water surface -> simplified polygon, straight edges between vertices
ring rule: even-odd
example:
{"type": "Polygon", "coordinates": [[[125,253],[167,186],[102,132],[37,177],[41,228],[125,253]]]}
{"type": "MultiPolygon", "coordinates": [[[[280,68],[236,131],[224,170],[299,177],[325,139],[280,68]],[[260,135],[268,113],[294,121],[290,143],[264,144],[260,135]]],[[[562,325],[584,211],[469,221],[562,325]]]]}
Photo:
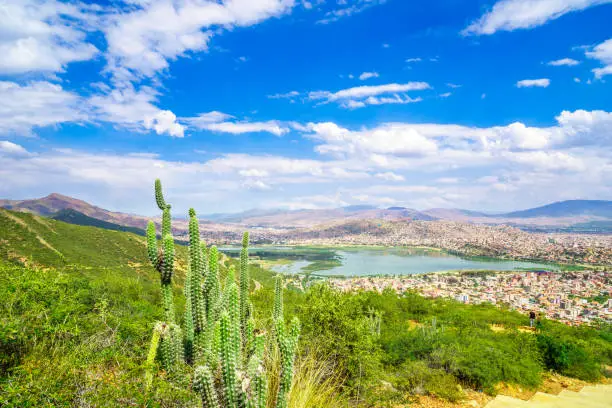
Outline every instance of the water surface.
{"type": "MultiPolygon", "coordinates": [[[[356,276],[379,275],[404,275],[456,270],[483,270],[506,271],[521,269],[552,270],[558,269],[552,265],[542,263],[506,260],[491,258],[465,258],[434,250],[396,247],[392,248],[325,248],[270,246],[263,246],[250,248],[250,256],[270,262],[268,267],[275,272],[293,274],[310,272],[321,276],[356,276]]],[[[220,250],[231,256],[236,256],[239,249],[227,247],[220,250]]]]}

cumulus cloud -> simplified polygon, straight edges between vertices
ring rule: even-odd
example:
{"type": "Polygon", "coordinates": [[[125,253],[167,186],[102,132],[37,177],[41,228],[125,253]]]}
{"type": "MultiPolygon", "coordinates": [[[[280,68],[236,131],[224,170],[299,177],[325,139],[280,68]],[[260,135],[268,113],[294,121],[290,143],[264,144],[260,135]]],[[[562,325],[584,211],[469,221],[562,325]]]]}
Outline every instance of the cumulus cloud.
{"type": "MultiPolygon", "coordinates": [[[[582,196],[607,197],[612,186],[612,155],[610,151],[612,128],[612,113],[603,111],[562,111],[556,118],[556,124],[548,127],[534,127],[518,122],[507,125],[480,128],[451,124],[421,123],[386,123],[367,128],[352,129],[330,122],[303,124],[300,129],[312,140],[318,157],[307,159],[269,155],[227,154],[202,162],[181,162],[162,159],[154,154],[115,155],[110,153],[89,153],[63,149],[26,154],[14,144],[0,143],[3,164],[0,168],[0,195],[17,197],[43,195],[55,190],[81,197],[110,208],[148,213],[155,211],[134,198],[149,195],[150,185],[142,181],[161,177],[172,187],[168,194],[211,211],[236,211],[270,204],[268,191],[275,191],[274,208],[290,202],[296,209],[311,205],[321,208],[370,201],[369,197],[387,197],[389,202],[420,208],[435,206],[497,209],[500,205],[524,207],[545,197],[551,200],[582,196]],[[311,201],[300,202],[305,190],[310,192],[311,201]],[[377,186],[372,180],[381,180],[377,186]]],[[[226,114],[218,113],[212,116],[224,118],[226,114]]]]}
{"type": "Polygon", "coordinates": [[[79,95],[65,90],[59,85],[44,81],[36,81],[21,85],[14,82],[0,81],[0,134],[12,134],[28,136],[32,135],[33,129],[48,126],[55,126],[67,123],[82,122],[88,119],[88,115],[82,104],[82,99],[79,95]]]}
{"type": "Polygon", "coordinates": [[[62,72],[68,63],[88,60],[94,57],[98,52],[97,48],[87,41],[87,31],[91,29],[95,14],[89,13],[88,7],[81,3],[69,3],[52,0],[21,0],[16,2],[8,2],[4,1],[0,3],[0,18],[2,25],[0,32],[0,74],[14,74],[34,72],[62,72]]]}
{"type": "Polygon", "coordinates": [[[550,84],[550,80],[546,78],[542,78],[544,79],[529,79],[521,80],[516,83],[517,88],[532,87],[541,87],[545,88],[549,86],[550,84]]]}
{"type": "Polygon", "coordinates": [[[19,145],[8,141],[0,141],[0,155],[9,156],[26,156],[30,154],[26,149],[19,145]]]}
{"type": "Polygon", "coordinates": [[[145,118],[144,123],[145,128],[155,130],[157,134],[162,134],[166,133],[175,137],[183,137],[184,133],[185,127],[177,122],[175,114],[168,110],[160,110],[153,116],[145,118]]]}
{"type": "Polygon", "coordinates": [[[587,57],[599,60],[603,65],[603,67],[593,69],[593,74],[594,72],[596,78],[601,78],[604,76],[612,74],[612,38],[597,45],[591,50],[586,52],[587,57]]]}
{"type": "Polygon", "coordinates": [[[169,67],[169,61],[187,55],[192,52],[200,52],[207,49],[209,40],[214,34],[214,27],[230,28],[238,26],[249,26],[269,18],[289,12],[296,2],[290,0],[233,0],[222,3],[216,2],[196,2],[185,0],[172,1],[163,0],[152,2],[138,2],[130,13],[118,13],[104,30],[108,44],[107,54],[108,70],[121,80],[131,80],[153,76],[169,67]]]}
{"type": "Polygon", "coordinates": [[[546,64],[548,65],[553,66],[575,66],[579,64],[580,64],[580,62],[574,59],[570,58],[564,58],[562,59],[550,61],[546,64]]]}
{"type": "Polygon", "coordinates": [[[88,102],[91,107],[94,117],[98,120],[109,122],[130,130],[137,131],[153,130],[158,134],[166,134],[177,137],[183,137],[185,127],[176,121],[176,116],[172,111],[159,109],[156,105],[159,92],[150,87],[144,86],[137,88],[130,83],[90,96],[88,102]]]}
{"type": "Polygon", "coordinates": [[[583,10],[595,6],[612,2],[612,0],[502,0],[495,3],[494,7],[462,31],[462,35],[488,35],[493,34],[498,31],[513,31],[519,29],[528,29],[543,25],[549,21],[556,19],[568,13],[583,10]]]}

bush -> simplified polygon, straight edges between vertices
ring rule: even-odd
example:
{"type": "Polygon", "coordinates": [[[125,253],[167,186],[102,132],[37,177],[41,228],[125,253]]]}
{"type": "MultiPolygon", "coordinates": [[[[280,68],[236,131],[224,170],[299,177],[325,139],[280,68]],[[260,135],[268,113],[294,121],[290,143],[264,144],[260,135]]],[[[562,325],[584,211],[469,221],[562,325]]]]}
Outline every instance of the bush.
{"type": "Polygon", "coordinates": [[[558,372],[564,375],[588,381],[597,381],[601,376],[601,366],[594,358],[594,356],[582,347],[575,341],[543,334],[539,334],[537,337],[538,346],[542,354],[544,363],[547,368],[558,372]]]}
{"type": "Polygon", "coordinates": [[[462,390],[455,377],[440,369],[429,367],[425,361],[411,361],[401,365],[391,378],[392,384],[399,390],[412,394],[426,394],[436,396],[453,402],[461,400],[464,395],[462,390]]]}
{"type": "Polygon", "coordinates": [[[366,306],[361,296],[346,295],[331,289],[327,284],[319,284],[309,290],[299,311],[299,316],[303,326],[303,336],[301,346],[304,353],[313,353],[320,359],[328,359],[333,365],[341,377],[345,378],[348,386],[355,388],[363,387],[367,384],[374,384],[382,369],[381,361],[382,353],[377,341],[378,336],[371,323],[366,306]]]}

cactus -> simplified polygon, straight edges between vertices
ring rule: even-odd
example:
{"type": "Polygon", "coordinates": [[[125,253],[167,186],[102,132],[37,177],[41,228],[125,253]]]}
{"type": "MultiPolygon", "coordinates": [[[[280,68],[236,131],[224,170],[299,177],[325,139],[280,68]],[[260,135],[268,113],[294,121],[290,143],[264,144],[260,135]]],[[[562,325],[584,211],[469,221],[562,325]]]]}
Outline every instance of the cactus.
{"type": "Polygon", "coordinates": [[[159,345],[163,325],[161,322],[157,322],[154,327],[148,354],[147,353],[146,366],[145,385],[147,390],[149,389],[152,383],[153,377],[153,367],[159,345]]]}
{"type": "Polygon", "coordinates": [[[192,363],[194,357],[193,353],[194,333],[193,311],[191,299],[191,287],[192,273],[190,264],[188,265],[185,279],[184,294],[186,300],[185,304],[184,319],[183,319],[185,327],[184,345],[185,359],[187,363],[192,363]]]}
{"type": "Polygon", "coordinates": [[[196,367],[194,374],[194,381],[193,386],[194,390],[200,394],[202,398],[203,406],[206,408],[216,408],[220,407],[216,392],[214,386],[214,378],[208,366],[204,365],[196,367]]]}
{"type": "Polygon", "coordinates": [[[224,312],[221,317],[220,327],[221,337],[221,357],[223,384],[223,389],[227,406],[232,408],[237,405],[236,386],[236,366],[237,362],[234,353],[234,346],[231,344],[232,340],[231,320],[228,313],[224,312]]]}
{"type": "Polygon", "coordinates": [[[163,211],[166,207],[166,204],[164,199],[162,189],[161,182],[158,178],[157,180],[156,178],[154,187],[155,193],[155,197],[158,208],[163,211]]]}
{"type": "Polygon", "coordinates": [[[274,321],[279,319],[283,319],[283,283],[282,276],[278,275],[275,278],[275,290],[273,310],[273,317],[274,321]]]}
{"type": "Polygon", "coordinates": [[[249,236],[248,232],[243,233],[242,247],[240,257],[240,314],[241,328],[244,337],[248,320],[249,288],[250,281],[248,267],[248,252],[249,236]]]}
{"type": "Polygon", "coordinates": [[[259,408],[274,407],[285,408],[293,377],[294,363],[300,329],[296,318],[286,330],[283,314],[283,281],[281,276],[276,276],[273,312],[273,327],[269,335],[257,333],[252,304],[249,299],[248,232],[243,235],[238,281],[234,267],[223,268],[227,276],[221,276],[218,250],[214,245],[209,248],[200,239],[198,220],[194,209],[189,209],[189,256],[185,284],[183,292],[186,298],[184,314],[184,329],[175,323],[172,283],[174,273],[175,251],[171,230],[171,207],[164,199],[160,180],[155,181],[155,195],[157,206],[162,210],[161,243],[158,243],[155,224],[151,221],[147,227],[147,253],[151,263],[160,275],[165,321],[155,325],[146,364],[145,384],[148,390],[152,383],[154,362],[159,349],[159,358],[165,370],[176,377],[182,370],[176,369],[184,362],[194,366],[193,379],[193,388],[200,396],[205,408],[259,408]],[[266,344],[280,353],[280,380],[277,389],[268,389],[270,370],[277,370],[267,361],[266,344]]]}
{"type": "Polygon", "coordinates": [[[290,326],[289,333],[286,333],[285,325],[282,319],[277,320],[275,325],[276,331],[276,338],[281,356],[281,366],[280,381],[277,399],[276,407],[281,408],[285,408],[288,402],[287,397],[291,387],[294,372],[294,363],[297,345],[300,329],[298,320],[295,317],[290,326]]]}

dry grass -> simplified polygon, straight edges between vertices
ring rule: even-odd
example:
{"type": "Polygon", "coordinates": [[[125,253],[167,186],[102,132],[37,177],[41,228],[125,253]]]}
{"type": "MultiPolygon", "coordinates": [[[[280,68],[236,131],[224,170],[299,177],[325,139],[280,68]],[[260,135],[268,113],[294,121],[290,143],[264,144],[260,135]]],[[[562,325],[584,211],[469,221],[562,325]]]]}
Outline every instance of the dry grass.
{"type": "Polygon", "coordinates": [[[291,391],[289,397],[289,408],[342,408],[350,406],[348,400],[344,398],[340,395],[340,388],[341,380],[330,365],[322,361],[318,361],[312,357],[306,356],[296,361],[295,374],[291,391]]]}

